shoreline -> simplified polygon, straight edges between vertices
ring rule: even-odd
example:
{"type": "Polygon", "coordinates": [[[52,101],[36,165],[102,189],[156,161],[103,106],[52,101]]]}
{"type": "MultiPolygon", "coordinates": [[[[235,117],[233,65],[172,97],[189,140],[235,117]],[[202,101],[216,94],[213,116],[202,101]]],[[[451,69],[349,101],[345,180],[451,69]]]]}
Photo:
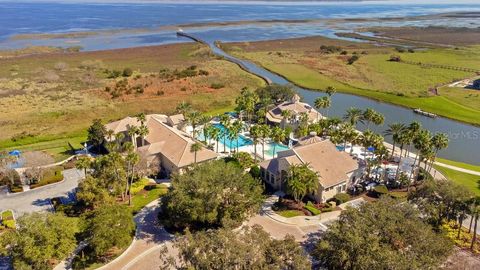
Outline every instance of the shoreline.
{"type": "MultiPolygon", "coordinates": [[[[77,31],[54,33],[53,32],[12,34],[6,39],[7,41],[30,40],[68,39],[83,38],[95,36],[108,35],[126,34],[155,33],[161,31],[174,31],[179,28],[196,28],[223,27],[247,25],[259,25],[286,24],[296,24],[323,23],[331,27],[338,26],[337,24],[348,23],[396,22],[403,22],[412,20],[421,21],[436,19],[467,18],[480,18],[480,12],[472,12],[464,11],[462,12],[451,12],[423,15],[417,15],[398,17],[398,16],[374,18],[362,17],[340,18],[318,18],[296,19],[277,19],[265,20],[261,19],[247,20],[240,20],[208,22],[198,22],[156,26],[151,28],[137,28],[101,29],[82,31],[77,31]]],[[[321,3],[331,3],[329,0],[321,3]]],[[[282,1],[275,3],[284,3],[282,1]]]]}
{"type": "MultiPolygon", "coordinates": [[[[399,100],[398,103],[392,102],[370,95],[366,94],[362,94],[362,92],[352,92],[348,91],[336,90],[339,92],[345,94],[357,96],[369,99],[375,101],[392,105],[403,108],[410,109],[415,109],[416,107],[409,106],[404,104],[399,100]]],[[[324,92],[323,90],[309,87],[292,81],[286,76],[275,71],[265,66],[260,63],[252,61],[254,63],[264,69],[284,79],[293,85],[297,87],[312,91],[320,92],[324,92]]],[[[480,123],[474,123],[453,118],[454,117],[444,115],[442,114],[438,114],[439,116],[445,118],[449,120],[454,121],[461,123],[470,125],[474,127],[480,127],[480,123]]],[[[349,85],[350,86],[362,90],[387,95],[388,93],[377,92],[369,89],[364,89],[356,87],[349,85]]],[[[237,43],[237,42],[233,43],[219,43],[229,45],[237,43]]],[[[272,41],[281,41],[286,39],[279,39],[277,40],[269,40],[272,41]]],[[[241,60],[251,61],[251,60],[240,58],[241,60]]],[[[254,75],[256,74],[249,72],[254,75]]],[[[458,104],[462,106],[464,105],[458,104]]]]}

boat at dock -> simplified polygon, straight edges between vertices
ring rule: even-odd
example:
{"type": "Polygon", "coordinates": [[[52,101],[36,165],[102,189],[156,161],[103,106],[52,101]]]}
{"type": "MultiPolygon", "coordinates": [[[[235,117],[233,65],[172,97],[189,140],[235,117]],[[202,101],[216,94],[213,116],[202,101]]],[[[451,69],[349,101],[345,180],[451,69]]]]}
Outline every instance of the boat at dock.
{"type": "Polygon", "coordinates": [[[413,111],[418,114],[432,118],[436,118],[437,116],[436,114],[424,111],[418,108],[416,109],[413,110],[413,111]]]}

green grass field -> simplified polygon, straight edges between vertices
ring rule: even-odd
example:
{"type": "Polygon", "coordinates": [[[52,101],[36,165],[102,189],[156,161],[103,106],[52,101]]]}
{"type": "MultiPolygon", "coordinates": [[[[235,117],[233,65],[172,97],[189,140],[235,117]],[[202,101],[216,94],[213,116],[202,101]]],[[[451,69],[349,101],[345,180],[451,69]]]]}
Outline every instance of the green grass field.
{"type": "Polygon", "coordinates": [[[439,166],[435,166],[435,170],[436,169],[440,172],[448,179],[460,185],[462,185],[466,187],[479,197],[480,195],[480,176],[473,175],[453,170],[443,167],[439,166]]]}
{"type": "Polygon", "coordinates": [[[475,73],[437,67],[427,67],[409,63],[389,61],[391,55],[399,55],[402,60],[435,65],[444,65],[470,68],[480,70],[480,50],[476,47],[469,47],[457,49],[434,49],[418,50],[413,53],[404,52],[400,53],[389,47],[369,47],[364,44],[358,45],[354,43],[347,45],[338,44],[348,53],[342,56],[338,53],[324,54],[319,51],[321,40],[317,43],[312,43],[306,39],[299,39],[294,42],[279,43],[271,40],[271,46],[266,46],[267,42],[240,44],[228,44],[224,46],[226,50],[239,57],[250,60],[286,78],[297,85],[314,90],[323,90],[329,86],[335,87],[338,91],[363,96],[398,105],[414,108],[419,108],[446,117],[460,121],[480,125],[480,91],[452,88],[445,86],[456,80],[475,77],[475,73]],[[347,65],[347,60],[354,53],[360,57],[353,65],[347,65]],[[434,87],[438,88],[438,96],[428,90],[434,87]],[[302,42],[309,46],[303,46],[302,42]]]}
{"type": "Polygon", "coordinates": [[[302,216],[304,215],[302,211],[294,210],[283,210],[281,211],[277,211],[276,213],[283,217],[288,218],[294,217],[297,216],[302,216]]]}
{"type": "Polygon", "coordinates": [[[454,166],[461,168],[478,172],[480,172],[480,166],[476,165],[469,164],[455,161],[447,160],[448,159],[437,158],[436,161],[449,165],[454,166]]]}
{"type": "Polygon", "coordinates": [[[165,185],[159,184],[161,185],[157,185],[154,189],[147,191],[143,192],[139,192],[139,193],[133,196],[132,201],[133,206],[131,208],[133,214],[134,212],[134,214],[138,212],[147,205],[155,200],[159,198],[167,193],[168,189],[165,185]]]}

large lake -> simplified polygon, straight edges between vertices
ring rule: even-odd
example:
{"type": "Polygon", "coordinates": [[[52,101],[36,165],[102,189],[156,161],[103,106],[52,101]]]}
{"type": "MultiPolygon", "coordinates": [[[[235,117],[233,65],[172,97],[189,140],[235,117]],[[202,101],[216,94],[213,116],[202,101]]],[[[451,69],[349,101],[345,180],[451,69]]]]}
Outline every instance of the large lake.
{"type": "MultiPolygon", "coordinates": [[[[0,3],[0,49],[10,49],[34,45],[81,46],[86,50],[108,49],[182,42],[187,40],[178,38],[174,35],[176,28],[166,29],[161,27],[182,24],[222,22],[227,21],[276,20],[297,20],[304,19],[396,17],[466,11],[480,11],[480,3],[460,4],[404,4],[397,2],[325,3],[291,4],[193,4],[189,3],[161,4],[70,4],[48,3],[0,3]],[[11,39],[13,35],[39,33],[97,32],[106,30],[116,30],[112,32],[78,38],[38,39],[11,39]],[[143,29],[133,31],[128,29],[143,29]]],[[[480,165],[480,128],[441,118],[431,119],[413,114],[411,110],[351,95],[337,94],[333,100],[332,115],[341,116],[346,109],[352,106],[363,108],[372,107],[386,115],[386,123],[419,121],[433,132],[444,132],[450,135],[450,147],[439,154],[443,157],[480,165]]],[[[209,41],[247,41],[297,37],[313,35],[333,36],[336,31],[344,31],[360,23],[346,23],[333,29],[331,25],[320,22],[307,24],[293,24],[278,22],[262,25],[253,23],[233,26],[217,26],[189,28],[189,31],[209,41]]],[[[437,25],[473,27],[480,27],[480,20],[470,18],[446,18],[418,21],[386,22],[382,25],[437,25]]],[[[303,97],[310,103],[322,93],[303,90],[299,90],[303,97]]],[[[267,72],[256,67],[252,67],[256,73],[267,72]]],[[[285,83],[283,79],[275,77],[275,81],[285,83]]],[[[271,78],[274,74],[264,74],[271,78]]],[[[378,131],[384,130],[381,126],[378,131]]]]}

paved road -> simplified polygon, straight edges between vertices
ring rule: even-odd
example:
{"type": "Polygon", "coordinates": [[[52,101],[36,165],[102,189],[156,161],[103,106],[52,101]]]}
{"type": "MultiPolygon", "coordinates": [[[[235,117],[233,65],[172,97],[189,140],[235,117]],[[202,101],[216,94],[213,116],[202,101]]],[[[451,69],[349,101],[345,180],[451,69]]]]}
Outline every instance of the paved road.
{"type": "Polygon", "coordinates": [[[139,259],[147,256],[144,255],[153,249],[158,249],[160,251],[159,246],[165,243],[171,243],[173,236],[164,230],[163,227],[158,224],[158,214],[160,210],[159,204],[159,200],[155,200],[141,210],[135,217],[135,221],[137,225],[137,229],[134,241],[125,253],[112,262],[103,267],[102,267],[97,270],[105,270],[136,269],[158,269],[160,257],[156,256],[157,261],[149,267],[145,268],[141,268],[133,267],[137,261],[144,261],[139,259]]]}
{"type": "Polygon", "coordinates": [[[10,209],[14,210],[16,215],[20,215],[24,213],[43,211],[51,211],[50,199],[54,197],[67,197],[73,193],[77,187],[79,180],[83,179],[84,175],[83,171],[75,169],[64,170],[64,181],[62,182],[20,193],[14,194],[0,194],[0,211],[10,209]]]}

